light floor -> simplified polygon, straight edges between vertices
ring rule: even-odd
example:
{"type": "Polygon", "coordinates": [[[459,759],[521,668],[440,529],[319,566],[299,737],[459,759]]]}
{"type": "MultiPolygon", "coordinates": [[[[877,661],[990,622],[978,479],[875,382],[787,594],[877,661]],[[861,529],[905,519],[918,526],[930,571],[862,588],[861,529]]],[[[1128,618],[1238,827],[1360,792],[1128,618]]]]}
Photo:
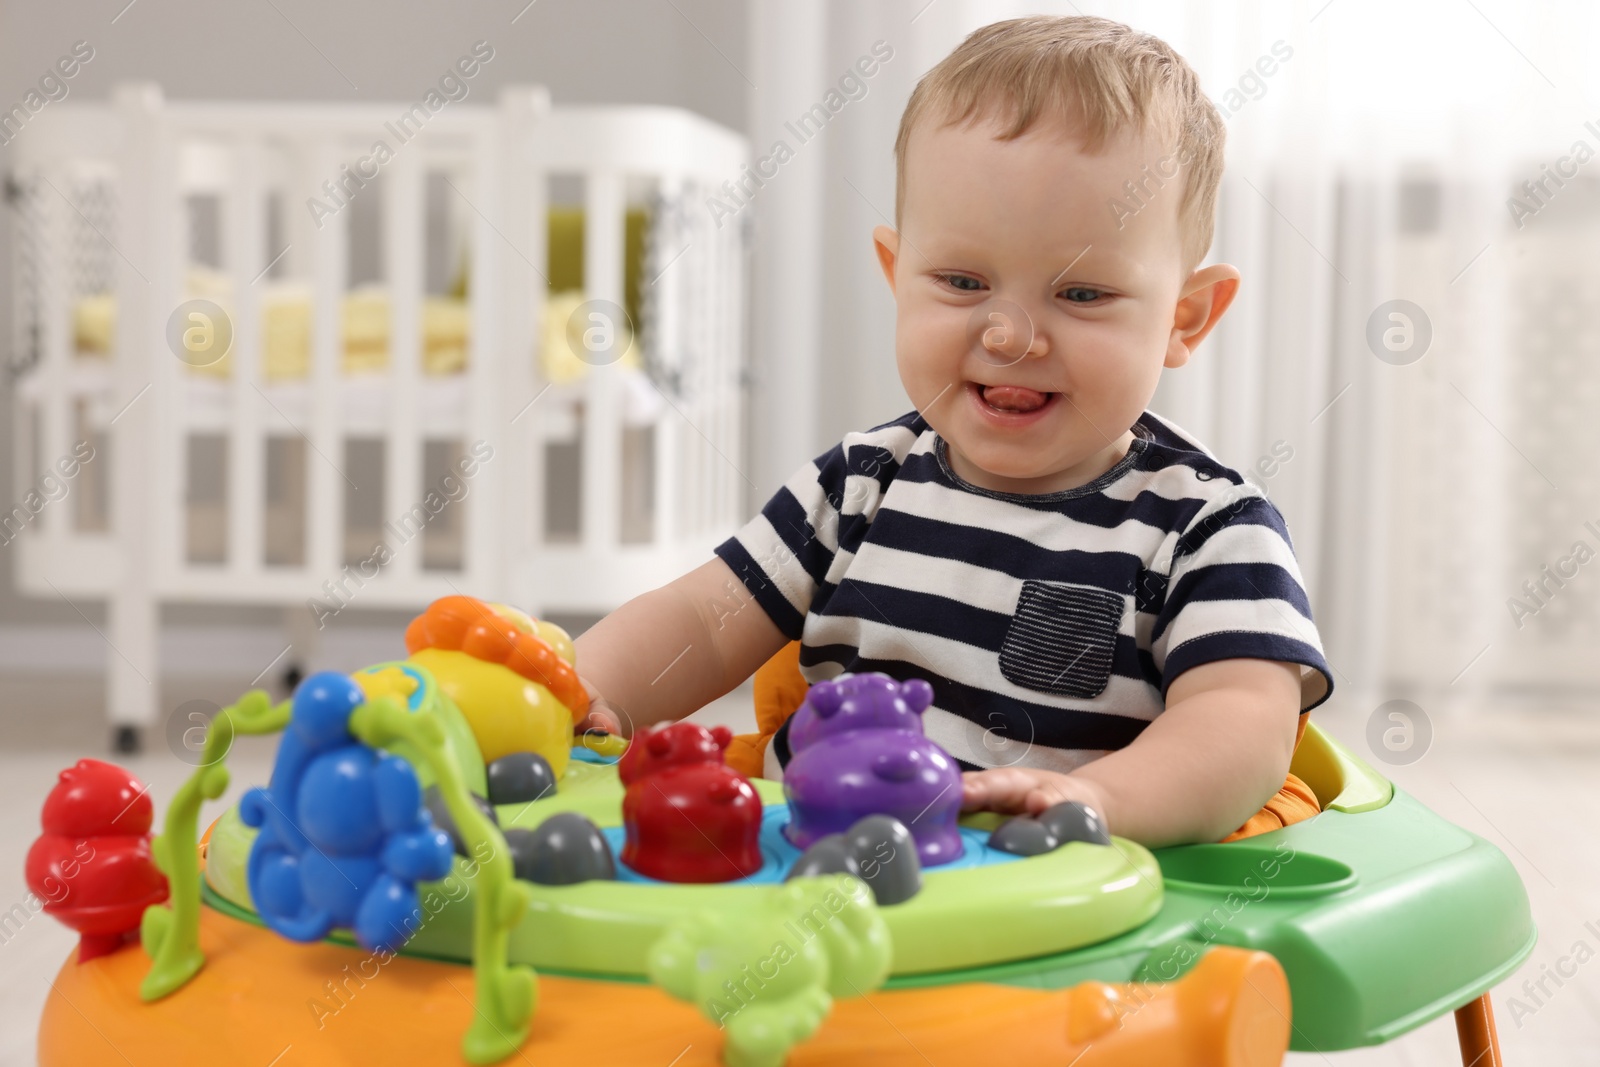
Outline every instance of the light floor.
{"type": "MultiPolygon", "coordinates": [[[[1600,816],[1600,716],[1588,709],[1531,708],[1457,711],[1435,717],[1433,746],[1421,760],[1409,766],[1379,766],[1400,786],[1442,815],[1491,841],[1508,854],[1528,886],[1541,941],[1525,966],[1493,994],[1503,1052],[1512,1067],[1575,1067],[1600,1063],[1600,859],[1592,830],[1600,816]],[[1545,981],[1545,993],[1522,989],[1559,966],[1572,977],[1545,981]]],[[[98,686],[0,680],[0,707],[8,717],[0,769],[0,914],[24,899],[23,856],[38,831],[38,810],[58,771],[85,754],[107,759],[103,725],[86,709],[94,707],[98,686]]],[[[41,914],[15,928],[0,926],[0,1066],[34,1063],[35,1029],[50,979],[73,948],[74,935],[41,914]]],[[[1446,1016],[1384,1047],[1343,1052],[1291,1054],[1290,1067],[1444,1067],[1458,1063],[1452,1019],[1446,1016]]],[[[159,814],[189,769],[155,736],[144,754],[123,762],[152,788],[159,814]]],[[[233,778],[225,803],[267,776],[274,744],[268,739],[242,738],[230,759],[233,778]]],[[[1319,716],[1319,723],[1364,756],[1363,719],[1341,709],[1319,716]]],[[[699,715],[740,728],[748,713],[748,693],[736,692],[699,715]]],[[[170,692],[169,708],[209,689],[190,681],[193,692],[170,692]]]]}

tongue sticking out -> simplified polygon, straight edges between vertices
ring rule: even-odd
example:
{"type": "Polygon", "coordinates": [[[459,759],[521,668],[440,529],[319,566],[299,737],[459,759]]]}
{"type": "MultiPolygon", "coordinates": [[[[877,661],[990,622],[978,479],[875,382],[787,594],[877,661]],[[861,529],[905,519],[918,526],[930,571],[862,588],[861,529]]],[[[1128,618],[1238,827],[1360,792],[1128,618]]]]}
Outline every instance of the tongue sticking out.
{"type": "Polygon", "coordinates": [[[997,409],[1022,413],[1031,412],[1043,406],[1048,401],[1048,395],[1022,386],[983,386],[982,393],[983,399],[991,406],[997,409]]]}

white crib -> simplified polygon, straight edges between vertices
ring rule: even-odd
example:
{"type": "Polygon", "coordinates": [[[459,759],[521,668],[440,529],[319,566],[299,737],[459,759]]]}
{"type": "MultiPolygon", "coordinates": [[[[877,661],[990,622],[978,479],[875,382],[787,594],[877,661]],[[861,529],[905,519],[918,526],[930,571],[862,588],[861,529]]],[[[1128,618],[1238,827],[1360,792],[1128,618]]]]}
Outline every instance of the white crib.
{"type": "Polygon", "coordinates": [[[15,351],[23,354],[14,424],[18,492],[46,489],[0,518],[21,590],[39,597],[106,600],[109,718],[125,741],[156,720],[159,605],[175,601],[295,606],[310,634],[345,606],[413,608],[457,591],[508,600],[538,613],[600,613],[698,563],[740,518],[745,274],[743,226],[716,225],[703,203],[747,158],[742,137],[686,112],[660,107],[552,107],[542,88],[506,89],[496,105],[450,104],[398,145],[391,125],[407,106],[166,102],[155,85],[121,85],[108,105],[52,105],[18,140],[9,193],[17,210],[15,351]],[[617,362],[567,362],[570,381],[552,377],[545,307],[557,265],[549,253],[563,196],[580,220],[582,299],[634,307],[630,357],[617,362]],[[233,334],[227,374],[199,373],[176,357],[167,335],[174,310],[199,292],[225,307],[233,334]],[[306,200],[334,203],[323,182],[355,187],[340,165],[379,175],[380,198],[362,191],[334,215],[316,218],[306,200]],[[386,332],[367,373],[351,373],[359,301],[386,332]],[[435,368],[434,311],[458,320],[456,365],[435,368]],[[299,322],[303,366],[275,375],[280,327],[299,322]],[[365,196],[374,248],[351,237],[365,196]],[[383,165],[359,162],[381,138],[394,150],[383,165]],[[454,307],[439,278],[464,264],[454,307]],[[357,260],[372,283],[351,292],[357,260]],[[305,305],[282,295],[299,285],[305,305]]]}

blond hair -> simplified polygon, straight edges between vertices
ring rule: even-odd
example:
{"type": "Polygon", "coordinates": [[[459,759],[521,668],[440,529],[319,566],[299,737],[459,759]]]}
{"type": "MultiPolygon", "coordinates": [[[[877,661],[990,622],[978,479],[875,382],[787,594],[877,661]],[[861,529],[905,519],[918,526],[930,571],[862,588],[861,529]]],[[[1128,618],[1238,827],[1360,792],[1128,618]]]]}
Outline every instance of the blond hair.
{"type": "MultiPolygon", "coordinates": [[[[1124,132],[1148,133],[1174,148],[1183,188],[1178,210],[1186,270],[1192,270],[1205,256],[1213,240],[1216,202],[1223,167],[1225,130],[1219,113],[1202,91],[1194,69],[1163,40],[1111,20],[1088,16],[1033,16],[994,23],[976,30],[919,81],[903,113],[894,149],[897,169],[895,221],[900,226],[905,194],[905,161],[911,131],[925,118],[941,118],[946,126],[995,116],[1001,124],[1000,141],[1018,138],[1046,113],[1075,121],[1086,152],[1098,152],[1109,139],[1124,132]]],[[[1136,187],[1151,191],[1147,176],[1129,175],[1136,187]]]]}

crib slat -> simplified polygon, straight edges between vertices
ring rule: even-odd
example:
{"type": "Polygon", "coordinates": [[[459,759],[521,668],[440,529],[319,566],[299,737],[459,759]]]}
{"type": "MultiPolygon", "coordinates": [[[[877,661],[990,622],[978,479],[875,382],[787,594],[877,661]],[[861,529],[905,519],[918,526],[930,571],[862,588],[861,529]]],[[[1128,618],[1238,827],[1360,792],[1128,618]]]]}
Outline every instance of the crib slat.
{"type": "MultiPolygon", "coordinates": [[[[39,370],[43,398],[38,405],[38,454],[33,454],[32,444],[17,450],[17,455],[28,453],[32,469],[18,470],[14,484],[19,490],[33,485],[44,469],[71,450],[76,432],[72,399],[66,387],[71,358],[72,322],[69,299],[77,295],[69,291],[69,274],[65,267],[71,259],[69,222],[73,207],[47,185],[42,187],[38,202],[43,271],[38,290],[42,305],[40,319],[42,352],[39,370]]],[[[49,540],[63,535],[71,516],[64,507],[45,507],[36,520],[38,531],[49,540]]],[[[70,195],[72,188],[65,168],[41,167],[41,171],[61,193],[70,195]]]]}
{"type": "Polygon", "coordinates": [[[110,722],[138,727],[153,723],[156,712],[159,620],[151,558],[151,495],[146,477],[158,453],[151,447],[161,428],[162,395],[154,386],[162,356],[171,361],[164,337],[165,313],[175,306],[178,287],[172,254],[158,255],[157,248],[172,248],[162,237],[171,232],[175,194],[173,186],[174,155],[170,128],[163,118],[161,91],[151,84],[121,85],[114,94],[115,106],[125,124],[124,152],[119,162],[122,193],[116,238],[121,254],[116,276],[118,307],[113,381],[116,394],[126,406],[111,429],[111,522],[118,543],[119,567],[107,601],[107,640],[118,654],[107,661],[107,703],[110,722]]]}
{"type": "MultiPolygon", "coordinates": [[[[583,436],[581,539],[587,550],[603,558],[615,551],[620,536],[621,438],[621,404],[618,369],[617,363],[591,366],[585,376],[585,405],[583,436]]],[[[603,300],[620,308],[624,303],[624,185],[622,175],[614,171],[593,171],[586,175],[584,230],[584,289],[587,302],[603,300]]],[[[615,339],[632,324],[616,322],[609,324],[615,339]]],[[[582,324],[582,329],[606,328],[606,324],[593,317],[582,324]]]]}
{"type": "Polygon", "coordinates": [[[501,186],[494,199],[506,209],[507,239],[502,241],[481,218],[474,231],[474,256],[497,268],[498,288],[473,288],[474,322],[496,322],[504,352],[500,365],[506,392],[500,411],[505,431],[496,437],[496,451],[468,519],[475,527],[491,523],[502,525],[495,533],[503,572],[514,585],[508,591],[525,609],[541,614],[548,609],[540,579],[544,570],[544,437],[538,430],[550,399],[541,393],[547,386],[538,370],[539,324],[546,313],[549,180],[540,149],[550,106],[548,91],[504,88],[499,101],[500,126],[493,146],[501,186]],[[494,509],[482,498],[496,492],[500,504],[494,509]],[[479,299],[494,299],[495,304],[478,305],[479,299]]]}
{"type": "MultiPolygon", "coordinates": [[[[314,453],[308,458],[307,557],[313,580],[336,580],[343,559],[342,466],[344,457],[337,393],[342,353],[341,314],[347,279],[349,208],[325,219],[311,239],[313,294],[311,373],[311,425],[308,437],[314,453]]],[[[301,187],[316,190],[327,175],[338,174],[339,143],[330,137],[315,141],[309,155],[310,167],[301,187]]]]}
{"type": "MultiPolygon", "coordinates": [[[[154,327],[162,332],[153,364],[152,388],[141,403],[154,398],[159,415],[150,427],[151,464],[146,486],[151,502],[151,529],[154,540],[148,556],[156,589],[164,590],[187,565],[187,432],[189,428],[188,370],[171,349],[162,321],[154,327]]],[[[170,310],[186,297],[184,271],[187,249],[188,212],[179,210],[180,187],[177,158],[181,132],[168,123],[160,151],[161,168],[167,184],[165,211],[154,233],[170,233],[172,238],[153,241],[153,287],[145,295],[153,308],[170,310]]]]}
{"type": "Polygon", "coordinates": [[[228,568],[233,575],[247,582],[259,574],[263,564],[263,497],[264,483],[263,402],[254,389],[262,382],[260,289],[253,279],[265,260],[262,172],[264,164],[262,146],[256,138],[246,135],[234,141],[232,184],[227,196],[225,256],[232,282],[232,405],[229,436],[227,498],[228,568]]]}
{"type": "Polygon", "coordinates": [[[417,416],[421,369],[421,293],[423,286],[423,223],[421,144],[411,143],[390,162],[384,175],[383,204],[384,249],[390,308],[389,364],[389,399],[383,500],[389,526],[384,535],[394,556],[386,571],[389,580],[408,581],[419,572],[425,532],[412,509],[423,498],[422,473],[423,440],[417,416]]]}
{"type": "MultiPolygon", "coordinates": [[[[651,354],[669,379],[657,386],[676,404],[682,401],[670,396],[672,375],[683,367],[682,310],[681,258],[696,254],[692,249],[685,251],[687,234],[679,213],[685,209],[685,183],[681,175],[663,176],[659,188],[659,216],[653,220],[656,252],[646,281],[652,291],[649,302],[654,314],[652,341],[656,350],[651,354]]],[[[684,421],[669,407],[665,407],[654,428],[654,499],[652,541],[657,545],[671,544],[678,535],[677,513],[681,505],[680,486],[681,439],[684,421]]]]}
{"type": "MultiPolygon", "coordinates": [[[[463,509],[463,570],[470,588],[480,594],[513,599],[503,568],[504,544],[512,533],[500,527],[519,500],[505,493],[502,466],[508,462],[506,393],[518,394],[527,386],[520,368],[504,354],[503,274],[503,243],[487,224],[487,218],[509,219],[507,212],[502,154],[509,140],[500,126],[484,125],[473,138],[471,157],[472,182],[458,192],[471,197],[480,214],[475,214],[470,245],[469,300],[474,327],[470,340],[468,398],[460,437],[467,461],[479,463],[470,479],[459,473],[455,475],[467,483],[466,496],[453,506],[463,509]],[[475,451],[480,440],[495,450],[485,461],[475,451]]],[[[502,107],[500,120],[508,121],[502,107]]]]}

